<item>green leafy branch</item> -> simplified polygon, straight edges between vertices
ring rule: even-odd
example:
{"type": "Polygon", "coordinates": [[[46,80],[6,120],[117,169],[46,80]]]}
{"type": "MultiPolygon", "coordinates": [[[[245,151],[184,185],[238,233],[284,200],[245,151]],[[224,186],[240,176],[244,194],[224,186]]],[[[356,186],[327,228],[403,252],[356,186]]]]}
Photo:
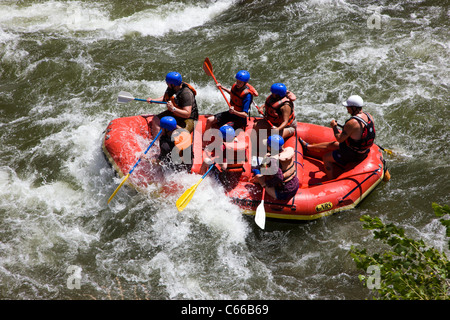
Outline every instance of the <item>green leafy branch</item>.
{"type": "MultiPolygon", "coordinates": [[[[350,254],[359,269],[367,270],[371,266],[377,266],[379,273],[378,285],[376,289],[375,299],[416,299],[425,300],[450,299],[450,266],[449,261],[445,253],[427,245],[423,240],[415,240],[406,236],[405,231],[391,223],[386,225],[380,218],[364,215],[361,219],[364,229],[373,230],[374,239],[380,240],[391,248],[382,253],[367,254],[367,249],[358,249],[352,246],[350,254]]],[[[440,221],[446,228],[446,235],[450,237],[450,219],[444,219],[450,212],[449,205],[441,206],[433,202],[432,206],[437,217],[441,217],[440,221]]],[[[363,275],[359,275],[359,278],[366,287],[370,277],[363,275]]]]}

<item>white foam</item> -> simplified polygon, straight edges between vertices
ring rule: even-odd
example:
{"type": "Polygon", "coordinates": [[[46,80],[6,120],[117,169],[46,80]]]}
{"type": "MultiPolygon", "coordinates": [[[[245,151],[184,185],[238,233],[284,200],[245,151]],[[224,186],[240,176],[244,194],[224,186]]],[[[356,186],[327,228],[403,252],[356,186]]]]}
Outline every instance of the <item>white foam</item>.
{"type": "Polygon", "coordinates": [[[250,254],[246,247],[246,238],[249,231],[248,223],[244,219],[237,207],[229,202],[223,191],[222,187],[215,181],[213,176],[207,176],[198,187],[192,199],[186,208],[180,214],[174,205],[176,201],[186,189],[198,182],[201,176],[184,173],[178,173],[168,177],[168,184],[176,182],[184,187],[178,194],[166,195],[158,199],[154,198],[149,201],[158,207],[151,218],[151,223],[146,229],[151,239],[152,246],[157,248],[157,253],[147,261],[141,264],[142,272],[153,275],[156,270],[160,278],[160,284],[163,285],[170,299],[186,298],[191,299],[216,299],[247,298],[242,292],[231,293],[217,292],[216,287],[218,282],[229,281],[230,277],[234,279],[239,279],[238,283],[242,283],[254,275],[249,260],[250,254]],[[213,275],[204,269],[212,266],[218,266],[213,275]]]}
{"type": "Polygon", "coordinates": [[[112,29],[123,35],[133,32],[138,32],[143,35],[157,36],[161,36],[171,31],[178,32],[184,31],[204,24],[212,19],[220,13],[229,8],[234,1],[218,1],[206,7],[193,6],[178,4],[175,6],[171,3],[158,7],[155,13],[153,10],[146,10],[134,14],[134,15],[117,20],[115,25],[112,29]]]}
{"type": "Polygon", "coordinates": [[[3,44],[3,46],[0,46],[1,51],[0,52],[1,59],[0,60],[1,62],[20,63],[29,55],[29,52],[25,50],[17,48],[17,44],[20,37],[14,34],[7,32],[3,31],[0,23],[0,44],[3,44]]]}
{"type": "Polygon", "coordinates": [[[39,31],[52,32],[94,32],[99,37],[118,39],[128,34],[138,33],[144,36],[161,36],[171,32],[181,32],[204,24],[234,4],[231,0],[215,1],[207,6],[179,4],[175,5],[171,3],[154,8],[137,12],[127,17],[112,19],[106,5],[96,2],[69,1],[71,2],[51,1],[35,3],[29,6],[13,6],[6,4],[0,4],[0,24],[24,32],[35,32],[39,31]]]}
{"type": "Polygon", "coordinates": [[[100,7],[96,7],[92,4],[75,1],[68,2],[52,1],[33,3],[29,6],[14,6],[6,4],[0,4],[0,23],[9,28],[14,28],[19,31],[25,32],[48,31],[76,30],[80,31],[82,30],[86,31],[98,29],[101,24],[108,26],[109,19],[106,10],[100,7]]]}
{"type": "MultiPolygon", "coordinates": [[[[194,217],[201,223],[206,225],[226,237],[228,243],[244,243],[248,232],[248,227],[243,219],[242,214],[237,206],[233,205],[225,194],[225,192],[221,184],[214,178],[212,173],[205,177],[197,188],[193,197],[189,204],[183,212],[183,215],[194,217]]],[[[171,178],[178,183],[183,185],[186,189],[199,181],[202,176],[182,173],[178,173],[168,179],[169,182],[171,178]]],[[[177,197],[182,195],[180,193],[177,197]]]]}
{"type": "Polygon", "coordinates": [[[333,60],[352,65],[364,64],[366,63],[369,65],[378,65],[382,63],[387,60],[388,54],[391,49],[389,46],[382,46],[377,48],[363,45],[359,48],[355,48],[353,43],[346,43],[339,46],[338,49],[342,55],[333,60]]]}
{"type": "Polygon", "coordinates": [[[38,187],[33,187],[33,181],[36,177],[32,175],[25,179],[20,179],[14,171],[8,167],[4,167],[0,169],[0,175],[2,182],[0,194],[1,197],[7,199],[8,201],[3,202],[2,206],[6,207],[11,206],[24,206],[24,208],[32,207],[40,202],[44,202],[50,205],[51,208],[57,211],[61,210],[64,203],[79,201],[79,198],[68,185],[62,182],[56,182],[52,184],[45,185],[38,187]],[[21,200],[16,202],[17,199],[21,200]]]}
{"type": "Polygon", "coordinates": [[[269,43],[272,41],[276,41],[280,38],[280,34],[276,32],[264,32],[258,34],[259,38],[258,41],[260,45],[267,45],[268,41],[269,43]]]}
{"type": "Polygon", "coordinates": [[[0,43],[6,44],[7,43],[11,41],[19,38],[19,36],[5,31],[1,28],[0,29],[0,43]]]}
{"type": "MultiPolygon", "coordinates": [[[[84,200],[84,196],[67,183],[58,181],[38,186],[34,186],[35,175],[30,175],[25,178],[21,178],[11,169],[7,167],[0,167],[0,210],[8,212],[7,216],[3,217],[3,221],[8,224],[8,232],[14,232],[14,238],[6,245],[10,252],[6,256],[11,264],[15,263],[33,265],[52,262],[54,246],[64,246],[66,251],[66,257],[76,253],[79,246],[88,246],[91,241],[97,239],[96,235],[81,229],[79,225],[73,223],[75,217],[84,214],[86,208],[80,207],[84,200]]],[[[0,264],[6,262],[2,257],[0,264]]]]}
{"type": "MultiPolygon", "coordinates": [[[[211,78],[211,83],[204,85],[189,81],[188,76],[183,76],[183,80],[191,84],[196,89],[197,93],[196,100],[198,105],[199,111],[203,114],[215,113],[228,110],[228,107],[222,95],[211,78]]],[[[128,91],[134,98],[147,99],[148,97],[157,98],[162,96],[166,90],[167,86],[164,80],[165,75],[162,75],[161,80],[154,80],[150,81],[146,80],[133,80],[121,81],[112,85],[117,88],[117,94],[121,91],[128,91]]],[[[165,106],[158,104],[147,104],[145,103],[131,102],[127,105],[136,114],[156,114],[165,110],[165,106]]],[[[230,77],[230,79],[225,79],[221,83],[229,89],[234,82],[234,78],[230,77]]],[[[229,94],[225,93],[225,95],[230,102],[229,94]]],[[[120,109],[120,103],[115,106],[120,109]]]]}

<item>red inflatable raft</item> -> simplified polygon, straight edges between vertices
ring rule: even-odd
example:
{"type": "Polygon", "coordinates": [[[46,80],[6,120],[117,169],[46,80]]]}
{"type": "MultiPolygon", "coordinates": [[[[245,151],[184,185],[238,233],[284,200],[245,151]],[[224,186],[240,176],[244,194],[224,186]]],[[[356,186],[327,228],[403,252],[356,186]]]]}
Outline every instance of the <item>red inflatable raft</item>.
{"type": "MultiPolygon", "coordinates": [[[[304,153],[298,137],[310,143],[316,143],[334,140],[332,128],[298,122],[296,134],[285,142],[285,147],[291,146],[295,151],[296,172],[301,185],[294,197],[284,201],[273,199],[266,193],[264,200],[265,213],[268,218],[296,220],[311,220],[353,208],[361,202],[383,179],[387,180],[386,168],[381,149],[375,145],[371,148],[368,156],[363,162],[340,169],[337,179],[329,180],[326,176],[320,155],[311,156],[304,153]]],[[[227,196],[247,214],[254,215],[257,207],[261,203],[262,189],[258,184],[252,183],[252,163],[255,159],[252,143],[253,125],[262,118],[249,117],[246,130],[236,131],[236,139],[226,147],[236,148],[236,159],[241,159],[222,175],[227,196]]],[[[152,140],[149,135],[152,116],[133,116],[112,120],[106,130],[103,145],[104,153],[120,176],[126,175],[152,140]]],[[[206,168],[202,165],[205,152],[204,134],[207,115],[201,115],[190,140],[181,135],[175,143],[186,153],[181,158],[189,161],[188,168],[192,174],[203,174],[206,168]]],[[[162,181],[164,177],[152,157],[148,156],[149,160],[140,163],[127,182],[140,192],[149,184],[162,181]]]]}

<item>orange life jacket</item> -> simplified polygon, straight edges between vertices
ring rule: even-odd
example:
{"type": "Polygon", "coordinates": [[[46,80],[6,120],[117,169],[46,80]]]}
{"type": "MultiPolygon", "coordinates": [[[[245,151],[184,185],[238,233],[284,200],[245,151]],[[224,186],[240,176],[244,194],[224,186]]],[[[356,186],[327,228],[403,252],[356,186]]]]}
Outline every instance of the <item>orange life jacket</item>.
{"type": "Polygon", "coordinates": [[[247,83],[245,85],[242,89],[238,89],[236,83],[234,83],[231,89],[230,98],[232,107],[233,105],[237,111],[242,112],[243,110],[243,100],[247,94],[251,94],[253,96],[258,96],[258,93],[254,87],[247,83]]]}
{"type": "Polygon", "coordinates": [[[282,114],[280,109],[285,103],[289,103],[290,109],[291,107],[291,112],[289,118],[288,126],[292,124],[295,119],[294,106],[293,102],[296,98],[293,98],[288,94],[280,100],[276,100],[276,99],[272,93],[266,100],[265,105],[266,117],[273,125],[278,126],[283,122],[282,114]]]}

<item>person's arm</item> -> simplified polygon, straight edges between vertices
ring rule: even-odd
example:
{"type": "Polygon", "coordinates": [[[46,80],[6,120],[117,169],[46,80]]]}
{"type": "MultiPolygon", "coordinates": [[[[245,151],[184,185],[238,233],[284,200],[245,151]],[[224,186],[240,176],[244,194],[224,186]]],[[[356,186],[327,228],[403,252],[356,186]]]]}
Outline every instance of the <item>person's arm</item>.
{"type": "Polygon", "coordinates": [[[168,102],[165,100],[166,94],[169,97],[171,97],[174,93],[171,89],[167,88],[164,95],[158,98],[152,99],[150,96],[147,100],[147,102],[151,104],[152,103],[151,100],[155,101],[168,102]]]}
{"type": "Polygon", "coordinates": [[[171,102],[168,102],[167,107],[174,115],[180,118],[188,119],[191,115],[192,109],[195,99],[194,94],[189,90],[185,90],[179,97],[179,107],[175,107],[171,102]]]}
{"type": "Polygon", "coordinates": [[[229,94],[231,94],[231,90],[224,87],[219,83],[215,86],[217,86],[217,88],[221,88],[221,89],[229,94]]]}
{"type": "Polygon", "coordinates": [[[153,98],[149,97],[147,100],[148,103],[152,104],[152,101],[159,101],[163,102],[164,100],[164,96],[162,96],[158,98],[153,98]]]}
{"type": "Polygon", "coordinates": [[[250,107],[252,101],[252,97],[251,94],[247,94],[243,100],[243,111],[236,111],[232,106],[229,111],[229,112],[243,118],[246,118],[248,115],[248,111],[250,107]]]}
{"type": "Polygon", "coordinates": [[[184,118],[186,119],[190,117],[192,109],[192,106],[187,106],[180,108],[175,107],[171,101],[170,100],[167,104],[167,109],[173,113],[176,116],[180,118],[184,118]]]}
{"type": "Polygon", "coordinates": [[[285,103],[281,108],[282,115],[283,121],[279,126],[274,129],[276,129],[280,131],[286,127],[289,122],[289,118],[291,114],[291,106],[287,103],[285,103]]]}
{"type": "Polygon", "coordinates": [[[339,143],[343,142],[348,139],[351,135],[357,128],[358,124],[356,120],[352,119],[346,122],[344,126],[342,131],[339,131],[337,126],[337,122],[333,119],[330,123],[330,125],[332,128],[336,139],[339,143]]]}

